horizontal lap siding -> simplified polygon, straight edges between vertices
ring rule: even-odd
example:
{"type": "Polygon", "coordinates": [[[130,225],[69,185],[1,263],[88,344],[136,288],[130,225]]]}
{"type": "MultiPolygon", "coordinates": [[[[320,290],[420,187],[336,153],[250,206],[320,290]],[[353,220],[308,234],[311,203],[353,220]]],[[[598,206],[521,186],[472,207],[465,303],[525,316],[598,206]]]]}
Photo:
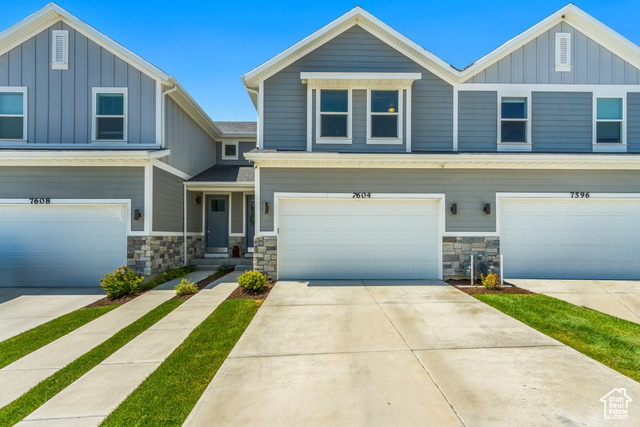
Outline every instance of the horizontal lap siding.
{"type": "Polygon", "coordinates": [[[628,93],[627,98],[628,131],[628,152],[640,152],[640,93],[628,93]]]}
{"type": "Polygon", "coordinates": [[[243,223],[244,217],[243,212],[244,196],[242,192],[233,192],[231,195],[231,220],[230,233],[243,233],[243,223]]]}
{"type": "MultiPolygon", "coordinates": [[[[140,167],[1,167],[0,172],[0,198],[22,199],[36,197],[43,197],[61,199],[130,199],[132,216],[135,209],[144,210],[144,169],[140,167]]],[[[132,217],[131,222],[133,231],[143,230],[144,226],[143,220],[136,220],[132,217]]]]}
{"type": "Polygon", "coordinates": [[[532,131],[533,151],[548,152],[592,152],[592,128],[593,114],[592,109],[593,97],[592,93],[534,92],[532,96],[532,131]]]}
{"type": "MultiPolygon", "coordinates": [[[[273,192],[350,193],[354,191],[378,193],[445,193],[447,204],[458,203],[458,215],[452,215],[446,208],[446,231],[457,232],[495,232],[495,192],[560,192],[583,191],[610,193],[640,193],[640,171],[603,171],[507,170],[391,169],[281,169],[261,168],[261,203],[268,202],[273,206],[273,192]],[[492,203],[491,215],[487,215],[482,212],[483,203],[492,203]]],[[[260,221],[262,231],[273,231],[273,210],[268,214],[262,214],[260,221]]]]}
{"type": "Polygon", "coordinates": [[[155,144],[155,81],[65,24],[58,22],[0,57],[0,86],[26,86],[28,90],[28,142],[42,144],[89,144],[92,138],[92,87],[128,87],[128,139],[130,144],[155,144]],[[51,34],[53,30],[69,30],[69,70],[51,70],[51,34]]]}
{"type": "MultiPolygon", "coordinates": [[[[307,87],[300,81],[300,72],[407,72],[422,73],[422,80],[414,82],[412,89],[413,103],[413,122],[412,145],[418,151],[435,151],[450,150],[452,146],[453,100],[453,90],[451,86],[360,27],[355,26],[305,56],[266,80],[264,84],[264,149],[306,150],[307,132],[307,87]]],[[[354,90],[353,146],[338,146],[314,145],[314,150],[337,151],[405,151],[404,146],[381,146],[361,144],[366,136],[366,92],[354,90]]]]}
{"type": "Polygon", "coordinates": [[[183,221],[184,215],[183,208],[184,194],[183,179],[159,168],[153,167],[153,214],[152,231],[175,232],[183,231],[183,221]]]}
{"type": "Polygon", "coordinates": [[[459,120],[458,125],[459,129],[458,142],[458,147],[459,151],[469,151],[473,152],[488,151],[496,151],[497,143],[497,92],[471,92],[463,91],[458,93],[459,97],[459,120]]]}
{"type": "Polygon", "coordinates": [[[195,192],[187,191],[187,232],[203,232],[203,202],[204,198],[202,192],[195,192]],[[197,198],[200,197],[200,203],[198,204],[197,198]]]}

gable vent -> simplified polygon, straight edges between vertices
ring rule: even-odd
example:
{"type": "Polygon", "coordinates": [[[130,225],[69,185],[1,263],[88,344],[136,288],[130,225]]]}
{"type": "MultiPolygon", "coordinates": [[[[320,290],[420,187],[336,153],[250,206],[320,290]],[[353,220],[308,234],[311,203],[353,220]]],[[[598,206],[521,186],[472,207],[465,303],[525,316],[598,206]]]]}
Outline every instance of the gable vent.
{"type": "Polygon", "coordinates": [[[68,70],[68,31],[64,30],[53,30],[52,33],[52,69],[57,70],[68,70]]]}
{"type": "Polygon", "coordinates": [[[566,72],[571,71],[571,33],[556,33],[555,54],[555,71],[562,72],[566,72]]]}

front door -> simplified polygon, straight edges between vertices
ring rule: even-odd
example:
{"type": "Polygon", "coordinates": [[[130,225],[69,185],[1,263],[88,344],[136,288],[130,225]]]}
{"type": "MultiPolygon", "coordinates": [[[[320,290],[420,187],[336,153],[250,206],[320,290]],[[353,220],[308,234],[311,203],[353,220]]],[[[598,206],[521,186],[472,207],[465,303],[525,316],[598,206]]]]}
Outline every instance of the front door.
{"type": "Polygon", "coordinates": [[[228,254],[229,217],[229,204],[228,196],[207,196],[207,253],[219,253],[228,254]]]}
{"type": "Polygon", "coordinates": [[[246,253],[252,253],[253,251],[254,242],[255,222],[255,195],[247,195],[246,206],[247,206],[246,231],[246,253]]]}

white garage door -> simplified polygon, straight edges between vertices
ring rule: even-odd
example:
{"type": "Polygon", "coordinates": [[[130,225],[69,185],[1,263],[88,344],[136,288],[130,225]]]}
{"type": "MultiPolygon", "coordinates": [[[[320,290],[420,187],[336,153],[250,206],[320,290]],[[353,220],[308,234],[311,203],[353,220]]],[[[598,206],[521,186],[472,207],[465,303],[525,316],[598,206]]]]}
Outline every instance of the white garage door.
{"type": "Polygon", "coordinates": [[[504,257],[504,274],[506,278],[609,279],[640,279],[640,200],[628,199],[606,199],[593,197],[581,199],[501,199],[501,250],[504,257]]]}
{"type": "Polygon", "coordinates": [[[115,268],[126,264],[126,210],[124,206],[25,205],[2,205],[0,211],[0,286],[97,286],[102,274],[109,272],[115,268]]]}
{"type": "Polygon", "coordinates": [[[430,200],[321,199],[317,200],[303,199],[281,199],[279,205],[278,266],[280,279],[319,279],[404,278],[438,278],[440,269],[439,255],[440,251],[440,242],[438,230],[438,201],[430,200]]]}

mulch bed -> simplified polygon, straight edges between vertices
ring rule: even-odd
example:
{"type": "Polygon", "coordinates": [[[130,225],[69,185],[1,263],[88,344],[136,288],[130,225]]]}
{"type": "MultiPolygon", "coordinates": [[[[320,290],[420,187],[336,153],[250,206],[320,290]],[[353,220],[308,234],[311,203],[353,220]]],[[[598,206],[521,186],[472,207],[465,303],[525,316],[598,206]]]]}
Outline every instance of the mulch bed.
{"type": "Polygon", "coordinates": [[[461,291],[466,293],[470,295],[479,294],[530,294],[534,293],[525,289],[510,285],[506,284],[500,289],[494,290],[490,290],[479,284],[475,286],[470,286],[470,280],[458,280],[450,279],[445,281],[445,282],[461,291]]]}
{"type": "MultiPolygon", "coordinates": [[[[209,284],[221,278],[234,271],[234,269],[227,269],[221,274],[215,275],[211,275],[204,279],[196,283],[198,288],[198,292],[205,288],[209,284]]],[[[179,296],[175,295],[172,299],[179,299],[185,301],[195,295],[195,293],[189,295],[179,296]]]]}
{"type": "Polygon", "coordinates": [[[118,298],[112,299],[105,297],[93,303],[83,307],[83,309],[97,307],[126,303],[145,293],[151,289],[145,290],[137,293],[125,295],[118,298]]]}
{"type": "Polygon", "coordinates": [[[227,300],[236,299],[245,299],[264,300],[274,286],[274,282],[268,282],[264,287],[263,291],[250,291],[243,288],[239,287],[230,294],[227,300]]]}

